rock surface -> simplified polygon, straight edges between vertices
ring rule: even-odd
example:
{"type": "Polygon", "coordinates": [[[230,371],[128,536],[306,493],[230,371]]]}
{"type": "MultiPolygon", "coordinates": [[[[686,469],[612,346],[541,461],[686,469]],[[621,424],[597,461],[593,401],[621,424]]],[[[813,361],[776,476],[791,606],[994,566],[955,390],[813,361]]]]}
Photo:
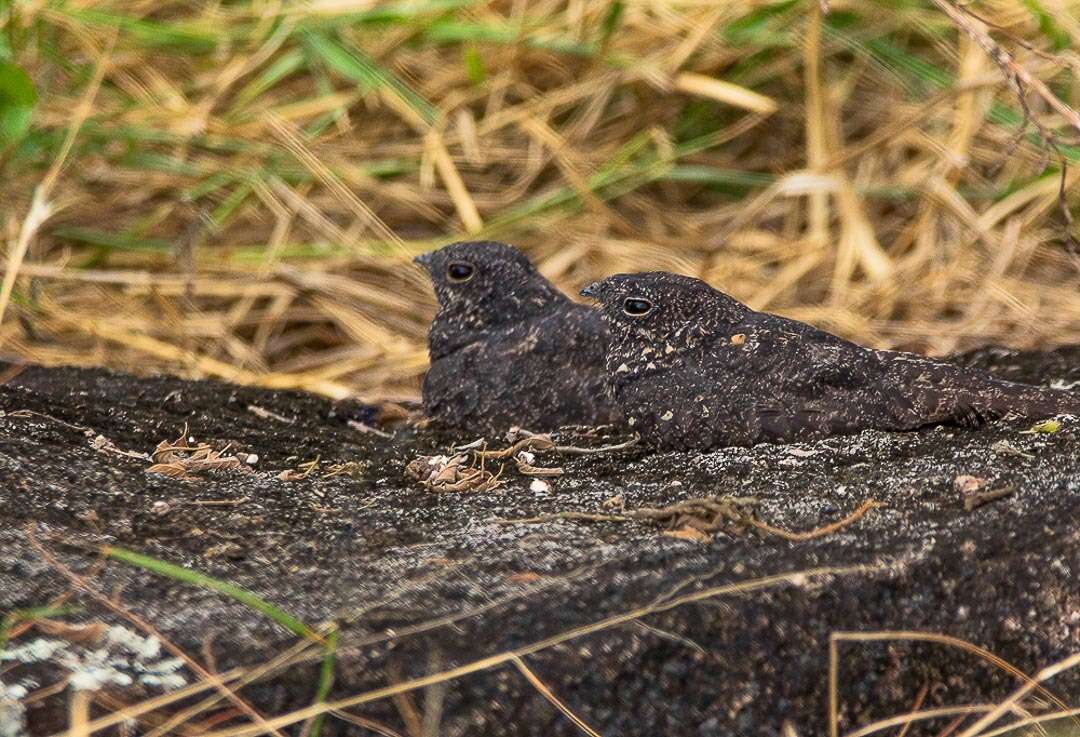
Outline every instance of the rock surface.
{"type": "MultiPolygon", "coordinates": [[[[325,651],[228,596],[100,555],[103,545],[118,546],[202,572],[252,592],[315,629],[333,620],[340,627],[331,701],[461,666],[456,677],[390,698],[368,698],[345,709],[403,735],[570,735],[583,733],[541,693],[544,687],[584,722],[603,735],[729,735],[828,734],[830,633],[899,630],[947,635],[981,646],[1029,675],[1080,650],[1080,419],[1062,417],[1057,432],[1027,433],[1029,423],[1003,421],[978,430],[939,428],[904,434],[876,432],[795,445],[728,449],[703,455],[626,450],[587,455],[535,451],[531,466],[560,466],[565,474],[536,481],[505,460],[485,460],[487,470],[505,466],[498,491],[435,493],[404,474],[415,458],[446,452],[452,440],[405,427],[384,438],[372,408],[302,395],[167,378],[138,379],[105,371],[31,368],[0,370],[9,377],[0,390],[0,613],[60,603],[79,609],[52,611],[48,623],[29,627],[14,614],[0,674],[4,713],[21,699],[30,734],[52,734],[68,720],[68,695],[39,692],[105,659],[110,676],[96,686],[94,717],[160,692],[173,673],[192,684],[200,678],[130,621],[84,592],[75,592],[54,563],[65,565],[202,665],[222,673],[293,653],[239,693],[268,720],[313,703],[325,651]],[[610,514],[715,495],[755,498],[754,518],[780,529],[805,531],[838,521],[869,498],[885,504],[837,531],[809,540],[786,540],[738,517],[708,538],[689,524],[645,520],[500,524],[496,521],[569,511],[610,514]],[[194,480],[147,472],[156,445],[186,436],[250,467],[196,472],[194,480]],[[963,490],[985,502],[968,511],[963,490]]],[[[843,733],[910,710],[999,701],[1023,682],[1013,673],[953,644],[893,638],[839,643],[838,713],[843,733]]],[[[1080,381],[1080,346],[1036,355],[989,349],[957,359],[1012,379],[1062,385],[1080,381]]],[[[250,722],[225,701],[188,719],[209,731],[250,722]]],[[[1046,684],[1053,695],[1074,706],[1080,701],[1080,673],[1073,669],[1046,684]]],[[[334,716],[324,722],[321,734],[374,734],[334,716]]],[[[915,723],[908,735],[937,734],[953,720],[947,717],[915,723]]],[[[1056,708],[1046,694],[1025,703],[1036,713],[1056,708]]],[[[143,717],[148,726],[179,709],[172,705],[143,717]]],[[[573,437],[564,442],[597,446],[605,439],[573,437]]]]}

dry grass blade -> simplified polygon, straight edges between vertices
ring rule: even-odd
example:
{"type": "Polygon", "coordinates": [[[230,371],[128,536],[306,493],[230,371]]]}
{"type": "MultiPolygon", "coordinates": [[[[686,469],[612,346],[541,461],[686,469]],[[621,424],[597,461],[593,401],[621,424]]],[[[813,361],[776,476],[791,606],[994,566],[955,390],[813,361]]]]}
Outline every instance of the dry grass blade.
{"type": "MultiPolygon", "coordinates": [[[[1034,677],[988,650],[965,640],[944,634],[909,631],[879,631],[875,632],[833,632],[829,641],[829,705],[831,733],[838,734],[839,692],[839,642],[871,642],[912,641],[937,643],[973,654],[1024,682],[1025,693],[1035,690],[1063,711],[1068,711],[1069,707],[1063,700],[1042,684],[1041,674],[1034,677]]],[[[931,710],[903,715],[873,723],[851,733],[846,737],[862,737],[895,726],[906,724],[913,720],[934,718],[931,710]]],[[[995,706],[986,707],[980,706],[957,707],[968,711],[951,711],[950,714],[989,712],[996,710],[995,706]]]]}
{"type": "Polygon", "coordinates": [[[380,723],[370,719],[349,713],[343,710],[334,710],[329,712],[332,716],[380,735],[384,737],[405,737],[400,733],[380,723]]]}
{"type": "Polygon", "coordinates": [[[374,212],[347,187],[342,183],[341,179],[310,151],[308,147],[301,139],[297,131],[284,121],[275,115],[269,115],[266,120],[269,127],[295,156],[344,204],[391,243],[397,246],[402,246],[402,241],[374,212]]]}
{"type": "Polygon", "coordinates": [[[1040,728],[1044,723],[1068,719],[1072,719],[1075,723],[1076,718],[1080,713],[1080,708],[1072,708],[1061,711],[1053,712],[1033,717],[1026,717],[993,730],[980,733],[980,737],[998,737],[1009,734],[1023,734],[1020,730],[1032,726],[1040,728]]]}
{"type": "Polygon", "coordinates": [[[674,88],[685,93],[710,98],[729,105],[765,115],[775,113],[779,106],[775,100],[737,85],[704,75],[691,73],[681,73],[674,80],[674,88]]]}
{"type": "MultiPolygon", "coordinates": [[[[89,722],[87,728],[88,733],[92,734],[122,723],[139,720],[145,715],[214,688],[212,683],[201,681],[190,685],[140,702],[126,707],[111,714],[89,722]]],[[[218,674],[223,683],[227,684],[240,677],[242,669],[233,669],[218,674]]],[[[64,732],[52,737],[58,737],[64,732]]]]}
{"type": "Polygon", "coordinates": [[[919,722],[939,719],[944,717],[955,716],[962,718],[975,714],[985,714],[994,708],[994,704],[973,704],[962,706],[937,708],[910,712],[874,722],[866,726],[845,734],[844,737],[865,737],[897,727],[904,729],[919,722]]]}
{"type": "MultiPolygon", "coordinates": [[[[806,156],[808,167],[820,172],[828,159],[826,117],[826,90],[823,83],[821,68],[821,36],[822,12],[820,8],[811,8],[808,29],[804,42],[804,47],[806,111],[805,119],[806,133],[806,156]]],[[[828,224],[829,218],[828,193],[824,191],[812,191],[809,196],[808,228],[810,240],[825,244],[828,240],[828,224]]]]}
{"type": "Polygon", "coordinates": [[[1051,679],[1065,671],[1080,666],[1080,652],[1041,670],[1008,697],[988,713],[962,732],[958,737],[977,737],[985,733],[987,728],[1006,714],[1011,712],[1019,704],[1022,699],[1035,690],[1041,690],[1043,682],[1051,679]]]}
{"type": "MultiPolygon", "coordinates": [[[[288,667],[308,649],[318,644],[313,640],[305,638],[260,666],[243,669],[238,668],[219,675],[225,683],[229,684],[232,691],[237,692],[249,685],[288,667]]],[[[113,715],[93,722],[90,726],[94,732],[129,719],[135,719],[144,714],[195,695],[199,692],[212,689],[212,684],[201,682],[176,692],[172,692],[161,697],[136,704],[113,715]]],[[[216,706],[224,699],[225,695],[218,690],[204,699],[178,711],[152,729],[145,732],[143,737],[163,737],[182,725],[188,724],[192,719],[216,706]]]]}
{"type": "MultiPolygon", "coordinates": [[[[920,710],[929,692],[929,683],[924,683],[917,694],[910,710],[908,714],[914,714],[920,710]]],[[[909,721],[903,725],[895,737],[905,737],[910,729],[913,722],[909,721]]]]}
{"type": "Polygon", "coordinates": [[[89,714],[91,698],[90,692],[78,689],[72,689],[69,698],[69,734],[73,737],[89,737],[89,714]]]}
{"type": "Polygon", "coordinates": [[[39,229],[51,214],[50,207],[46,200],[45,190],[40,185],[34,192],[29,211],[23,221],[18,238],[13,249],[8,256],[3,282],[0,286],[0,323],[2,323],[19,271],[32,240],[39,229]]]}
{"type": "Polygon", "coordinates": [[[546,686],[543,682],[527,665],[521,657],[514,657],[511,661],[530,683],[535,688],[554,706],[577,726],[582,732],[590,737],[603,737],[600,733],[591,727],[575,713],[546,686]]]}
{"type": "Polygon", "coordinates": [[[442,138],[436,130],[432,129],[428,135],[434,158],[434,163],[447,188],[447,192],[453,202],[467,233],[474,235],[483,230],[484,224],[480,216],[475,203],[449,153],[442,138]]]}

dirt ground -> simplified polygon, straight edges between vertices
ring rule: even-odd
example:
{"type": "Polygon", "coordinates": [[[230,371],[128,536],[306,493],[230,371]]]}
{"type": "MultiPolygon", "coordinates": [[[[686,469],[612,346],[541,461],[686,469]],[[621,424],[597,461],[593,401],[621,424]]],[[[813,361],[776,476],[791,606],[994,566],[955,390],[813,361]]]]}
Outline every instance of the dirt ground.
{"type": "MultiPolygon", "coordinates": [[[[544,689],[602,735],[731,735],[828,734],[829,634],[894,630],[944,634],[979,645],[1029,675],[1080,650],[1080,419],[1064,417],[1057,432],[1027,432],[1032,421],[1002,421],[981,429],[939,428],[904,435],[877,432],[796,445],[729,449],[706,454],[649,454],[635,448],[582,455],[534,449],[526,465],[562,468],[560,477],[523,476],[512,459],[486,459],[485,470],[504,470],[494,491],[435,492],[405,474],[408,463],[474,438],[445,438],[431,430],[381,424],[386,410],[291,393],[88,370],[0,367],[0,534],[0,613],[50,605],[73,587],[57,563],[82,576],[113,608],[79,590],[36,627],[9,615],[11,637],[0,658],[0,735],[51,734],[68,722],[68,692],[54,684],[97,678],[93,717],[200,678],[114,609],[132,612],[209,670],[259,665],[302,643],[239,693],[267,719],[313,703],[325,651],[228,596],[101,556],[102,545],[118,546],[206,573],[254,593],[314,628],[333,622],[340,628],[330,701],[493,657],[450,680],[346,709],[401,735],[576,735],[584,732],[546,698],[544,689]],[[499,523],[563,511],[619,515],[717,495],[744,498],[706,533],[696,518],[499,523]],[[162,473],[148,472],[155,446],[185,437],[221,452],[218,470],[191,470],[190,451],[174,450],[162,473]],[[807,531],[840,521],[869,499],[884,504],[836,531],[797,541],[766,530],[807,531]],[[515,650],[542,687],[533,684],[506,653],[515,650]],[[114,624],[105,634],[73,624],[114,624]]],[[[1024,682],[1013,672],[952,644],[891,638],[839,644],[838,708],[843,732],[907,711],[1001,700],[1024,682]]],[[[957,358],[1010,378],[1068,386],[1080,381],[1079,346],[1023,355],[993,348],[957,358]]],[[[246,722],[227,701],[188,720],[208,731],[246,722]]],[[[1046,684],[1053,695],[1074,706],[1080,701],[1080,672],[1073,669],[1046,684]]],[[[939,734],[954,719],[948,716],[913,724],[908,735],[939,734]]],[[[376,734],[331,716],[321,734],[376,734]]],[[[578,435],[555,438],[559,443],[596,448],[616,439],[578,435]]],[[[1033,714],[1057,708],[1048,694],[1024,701],[1033,714]]],[[[179,710],[176,704],[142,717],[148,726],[179,710]]]]}

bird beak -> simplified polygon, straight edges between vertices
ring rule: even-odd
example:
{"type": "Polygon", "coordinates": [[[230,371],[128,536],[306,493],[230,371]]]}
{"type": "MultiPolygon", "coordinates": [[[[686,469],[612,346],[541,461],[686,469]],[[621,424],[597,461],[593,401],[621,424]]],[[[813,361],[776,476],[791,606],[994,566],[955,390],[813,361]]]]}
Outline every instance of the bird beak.
{"type": "Polygon", "coordinates": [[[599,282],[594,282],[581,290],[580,294],[583,296],[595,299],[599,298],[599,282]]]}
{"type": "Polygon", "coordinates": [[[414,257],[413,262],[418,265],[426,269],[429,269],[432,259],[434,253],[426,253],[414,257]]]}

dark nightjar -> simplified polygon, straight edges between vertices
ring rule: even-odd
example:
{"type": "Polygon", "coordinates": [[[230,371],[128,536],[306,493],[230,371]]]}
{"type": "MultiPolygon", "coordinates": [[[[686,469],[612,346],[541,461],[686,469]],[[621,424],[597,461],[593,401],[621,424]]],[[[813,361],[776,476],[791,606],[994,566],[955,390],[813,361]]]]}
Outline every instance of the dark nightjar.
{"type": "Polygon", "coordinates": [[[426,414],[442,426],[482,434],[501,433],[515,425],[535,431],[547,431],[570,425],[602,425],[616,422],[618,415],[606,391],[605,357],[610,334],[598,310],[573,302],[543,277],[519,250],[497,242],[460,242],[415,259],[429,272],[440,307],[428,332],[430,368],[423,381],[423,403],[426,414]]]}
{"type": "Polygon", "coordinates": [[[697,279],[660,272],[614,275],[586,288],[582,293],[599,301],[613,335],[606,361],[611,392],[627,423],[648,443],[658,448],[704,450],[724,446],[746,446],[761,442],[789,442],[876,429],[903,431],[940,423],[974,424],[1011,414],[1042,418],[1061,413],[1080,415],[1080,394],[1003,381],[983,372],[909,353],[868,349],[801,322],[753,310],[697,279]]]}

